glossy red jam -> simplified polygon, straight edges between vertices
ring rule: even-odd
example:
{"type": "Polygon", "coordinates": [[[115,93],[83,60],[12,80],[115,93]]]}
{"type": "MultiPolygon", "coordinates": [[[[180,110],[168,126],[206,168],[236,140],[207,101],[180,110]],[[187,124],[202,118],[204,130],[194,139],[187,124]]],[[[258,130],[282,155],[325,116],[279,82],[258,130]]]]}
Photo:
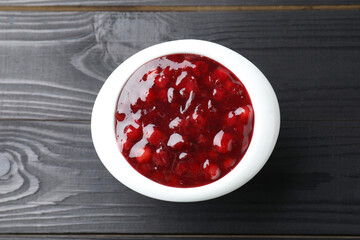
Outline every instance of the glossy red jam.
{"type": "Polygon", "coordinates": [[[118,101],[115,117],[116,121],[116,135],[119,148],[129,163],[141,174],[161,184],[174,187],[194,187],[208,184],[226,175],[239,163],[248,148],[253,133],[254,114],[250,98],[245,88],[237,77],[226,68],[217,62],[204,56],[192,54],[175,54],[157,58],[143,65],[132,75],[123,88],[118,101]]]}

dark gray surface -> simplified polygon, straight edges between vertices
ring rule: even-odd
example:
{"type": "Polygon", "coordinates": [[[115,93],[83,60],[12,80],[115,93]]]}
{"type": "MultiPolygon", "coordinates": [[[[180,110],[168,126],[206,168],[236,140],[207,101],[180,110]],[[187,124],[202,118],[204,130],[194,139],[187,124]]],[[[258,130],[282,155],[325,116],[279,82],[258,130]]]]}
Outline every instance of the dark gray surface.
{"type": "Polygon", "coordinates": [[[96,0],[82,0],[84,1],[76,0],[75,1],[69,0],[4,0],[0,0],[0,5],[7,6],[22,6],[26,5],[45,6],[61,6],[66,5],[79,6],[104,6],[109,5],[107,6],[133,5],[131,6],[139,5],[160,6],[158,5],[181,6],[195,6],[212,5],[216,6],[231,5],[288,5],[329,4],[359,4],[360,2],[359,0],[323,0],[319,1],[311,0],[290,0],[292,1],[284,0],[253,0],[249,1],[245,0],[196,0],[198,1],[186,0],[177,1],[171,0],[104,0],[100,1],[96,0]]]}
{"type": "Polygon", "coordinates": [[[59,240],[63,239],[72,240],[91,240],[96,239],[117,240],[115,239],[124,240],[174,240],[172,239],[181,240],[201,240],[206,239],[213,240],[217,239],[232,240],[263,240],[268,239],[273,240],[277,239],[286,240],[300,240],[298,239],[314,240],[318,239],[325,240],[331,240],[360,239],[360,238],[356,237],[352,237],[328,236],[283,236],[247,236],[225,235],[204,235],[191,235],[187,236],[181,235],[140,235],[136,236],[128,235],[118,235],[114,234],[106,235],[98,235],[94,234],[90,235],[85,234],[79,235],[60,235],[40,235],[22,236],[18,236],[10,235],[0,236],[0,240],[5,240],[9,239],[16,240],[35,240],[39,239],[52,240],[59,240]]]}
{"type": "Polygon", "coordinates": [[[0,182],[0,233],[114,233],[253,234],[269,234],[360,235],[360,107],[359,103],[360,49],[360,11],[280,11],[282,12],[180,13],[0,13],[0,160],[3,166],[10,164],[10,169],[1,171],[0,182]],[[217,42],[238,51],[255,63],[266,75],[278,94],[282,115],[282,124],[279,141],[267,165],[251,182],[231,194],[212,201],[188,204],[168,203],[146,198],[122,186],[106,170],[96,156],[90,136],[90,119],[93,102],[103,82],[115,67],[130,55],[143,48],[160,42],[179,38],[197,38],[217,42]]]}
{"type": "Polygon", "coordinates": [[[214,233],[235,234],[359,234],[358,224],[360,220],[359,164],[360,148],[360,130],[358,121],[284,121],[277,146],[267,165],[255,178],[242,188],[224,197],[206,202],[185,204],[162,202],[144,197],[124,187],[109,174],[97,158],[91,142],[89,122],[0,121],[0,148],[2,153],[11,163],[11,170],[1,177],[0,232],[4,233],[21,232],[74,232],[143,233],[188,233],[209,234],[214,233]]]}
{"type": "Polygon", "coordinates": [[[93,103],[100,88],[107,77],[118,64],[137,51],[154,44],[164,41],[185,38],[193,38],[213,41],[224,45],[242,54],[259,67],[268,78],[278,94],[283,120],[360,120],[359,92],[360,86],[358,79],[360,75],[360,11],[327,11],[321,12],[301,11],[296,12],[176,13],[2,13],[0,19],[0,93],[3,97],[0,112],[0,119],[74,119],[89,120],[93,103]]]}

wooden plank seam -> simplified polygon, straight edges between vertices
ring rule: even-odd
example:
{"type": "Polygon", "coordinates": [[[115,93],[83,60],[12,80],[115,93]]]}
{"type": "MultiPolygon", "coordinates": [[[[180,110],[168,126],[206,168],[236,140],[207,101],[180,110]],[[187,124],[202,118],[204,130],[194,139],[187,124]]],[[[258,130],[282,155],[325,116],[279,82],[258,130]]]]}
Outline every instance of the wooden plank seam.
{"type": "Polygon", "coordinates": [[[242,6],[238,5],[226,6],[167,6],[99,6],[68,6],[64,5],[60,6],[0,6],[0,11],[33,11],[42,12],[46,11],[51,12],[67,11],[86,12],[106,12],[110,11],[115,12],[216,12],[223,11],[227,12],[236,11],[290,11],[313,10],[360,10],[360,4],[350,4],[346,5],[280,5],[264,6],[260,5],[254,6],[242,6]]]}

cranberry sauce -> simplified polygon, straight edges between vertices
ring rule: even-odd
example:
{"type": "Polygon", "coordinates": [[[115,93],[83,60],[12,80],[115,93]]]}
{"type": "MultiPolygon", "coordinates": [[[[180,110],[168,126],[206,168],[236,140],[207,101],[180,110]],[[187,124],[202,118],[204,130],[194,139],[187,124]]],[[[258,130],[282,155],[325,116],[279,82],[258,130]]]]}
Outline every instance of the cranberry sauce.
{"type": "Polygon", "coordinates": [[[248,148],[253,132],[254,113],[248,93],[238,78],[226,68],[217,62],[204,56],[192,54],[175,54],[157,58],[141,66],[130,78],[125,85],[119,97],[115,116],[116,120],[116,135],[119,148],[129,163],[141,174],[161,184],[174,187],[194,187],[208,184],[222,177],[231,171],[240,161],[248,148]]]}

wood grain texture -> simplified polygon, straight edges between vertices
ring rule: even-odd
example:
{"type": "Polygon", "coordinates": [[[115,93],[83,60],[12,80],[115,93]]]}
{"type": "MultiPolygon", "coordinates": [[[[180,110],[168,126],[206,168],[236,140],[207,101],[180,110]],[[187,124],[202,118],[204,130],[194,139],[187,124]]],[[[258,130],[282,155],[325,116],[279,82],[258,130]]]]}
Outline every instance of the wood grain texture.
{"type": "Polygon", "coordinates": [[[178,1],[170,0],[104,0],[100,1],[96,0],[85,0],[81,1],[77,0],[74,1],[70,0],[62,0],[64,1],[56,0],[0,0],[0,6],[30,6],[28,5],[37,6],[62,6],[66,5],[81,6],[126,6],[142,6],[140,5],[157,6],[165,5],[172,6],[198,6],[211,5],[215,6],[236,5],[280,5],[321,4],[353,4],[360,3],[360,0],[324,0],[320,1],[310,0],[294,0],[290,1],[284,0],[254,0],[250,1],[242,0],[199,0],[195,1],[187,0],[178,1]]]}
{"type": "Polygon", "coordinates": [[[57,6],[7,6],[0,6],[0,11],[7,11],[14,12],[12,11],[31,12],[230,12],[253,11],[321,11],[338,10],[336,11],[353,10],[360,10],[360,4],[338,4],[336,5],[328,4],[326,5],[253,5],[219,6],[143,6],[107,6],[109,5],[101,6],[73,6],[69,5],[57,6]]]}
{"type": "Polygon", "coordinates": [[[0,32],[0,61],[1,69],[0,90],[2,97],[0,101],[0,112],[2,118],[62,119],[89,119],[93,103],[97,93],[106,77],[115,66],[108,70],[106,65],[100,70],[82,73],[87,70],[82,67],[83,63],[91,69],[93,65],[101,64],[104,59],[101,51],[95,52],[102,47],[96,44],[93,28],[93,14],[69,14],[65,13],[59,14],[46,13],[40,16],[36,13],[30,14],[22,14],[18,13],[13,15],[2,14],[0,32]],[[86,50],[91,47],[91,53],[86,50]]]}
{"type": "Polygon", "coordinates": [[[7,159],[11,167],[7,172],[0,177],[0,233],[117,233],[226,234],[318,234],[354,235],[360,234],[359,224],[360,220],[360,126],[358,121],[287,121],[283,122],[280,138],[273,154],[263,170],[252,180],[242,188],[226,196],[206,202],[182,204],[157,201],[140,195],[128,189],[116,181],[107,171],[98,159],[92,145],[89,124],[85,122],[15,121],[0,121],[0,159],[7,159]]]}
{"type": "MultiPolygon", "coordinates": [[[[360,49],[360,11],[292,12],[280,12],[146,13],[46,13],[0,12],[0,233],[111,233],[140,234],[311,234],[360,235],[360,107],[359,103],[360,49]],[[212,201],[188,204],[167,203],[143,197],[120,184],[108,173],[96,156],[91,140],[89,122],[92,106],[101,85],[114,68],[125,59],[139,50],[156,43],[182,38],[195,38],[213,41],[231,48],[247,57],[263,71],[277,92],[283,120],[278,144],[268,164],[251,182],[233,193],[212,201]]],[[[69,235],[33,236],[28,238],[68,239],[69,235]]],[[[23,239],[27,236],[0,235],[0,239],[11,237],[23,239]]],[[[123,235],[124,238],[135,239],[142,236],[123,235]]],[[[88,236],[69,236],[80,239],[92,239],[88,236]]],[[[108,239],[122,236],[112,235],[108,239]]]]}
{"type": "Polygon", "coordinates": [[[290,236],[269,236],[233,235],[129,235],[123,234],[119,235],[115,234],[109,234],[105,235],[97,234],[66,235],[62,234],[56,235],[35,235],[31,234],[30,236],[14,235],[8,235],[0,236],[0,240],[36,240],[40,239],[47,240],[59,240],[63,239],[72,240],[91,240],[95,239],[116,240],[174,240],[172,239],[181,240],[201,240],[206,239],[213,240],[217,239],[230,240],[263,240],[267,239],[274,240],[288,240],[286,239],[297,240],[303,239],[310,240],[351,240],[360,239],[360,237],[352,236],[290,236]]]}
{"type": "Polygon", "coordinates": [[[136,52],[153,44],[174,39],[191,38],[208,40],[222,44],[242,54],[259,67],[268,78],[278,95],[283,120],[360,120],[359,88],[360,62],[360,16],[359,11],[338,12],[334,11],[318,12],[303,12],[250,12],[224,13],[220,12],[206,13],[27,13],[13,13],[1,12],[0,17],[0,94],[0,119],[89,120],[93,103],[100,88],[107,77],[117,65],[136,52]]]}

